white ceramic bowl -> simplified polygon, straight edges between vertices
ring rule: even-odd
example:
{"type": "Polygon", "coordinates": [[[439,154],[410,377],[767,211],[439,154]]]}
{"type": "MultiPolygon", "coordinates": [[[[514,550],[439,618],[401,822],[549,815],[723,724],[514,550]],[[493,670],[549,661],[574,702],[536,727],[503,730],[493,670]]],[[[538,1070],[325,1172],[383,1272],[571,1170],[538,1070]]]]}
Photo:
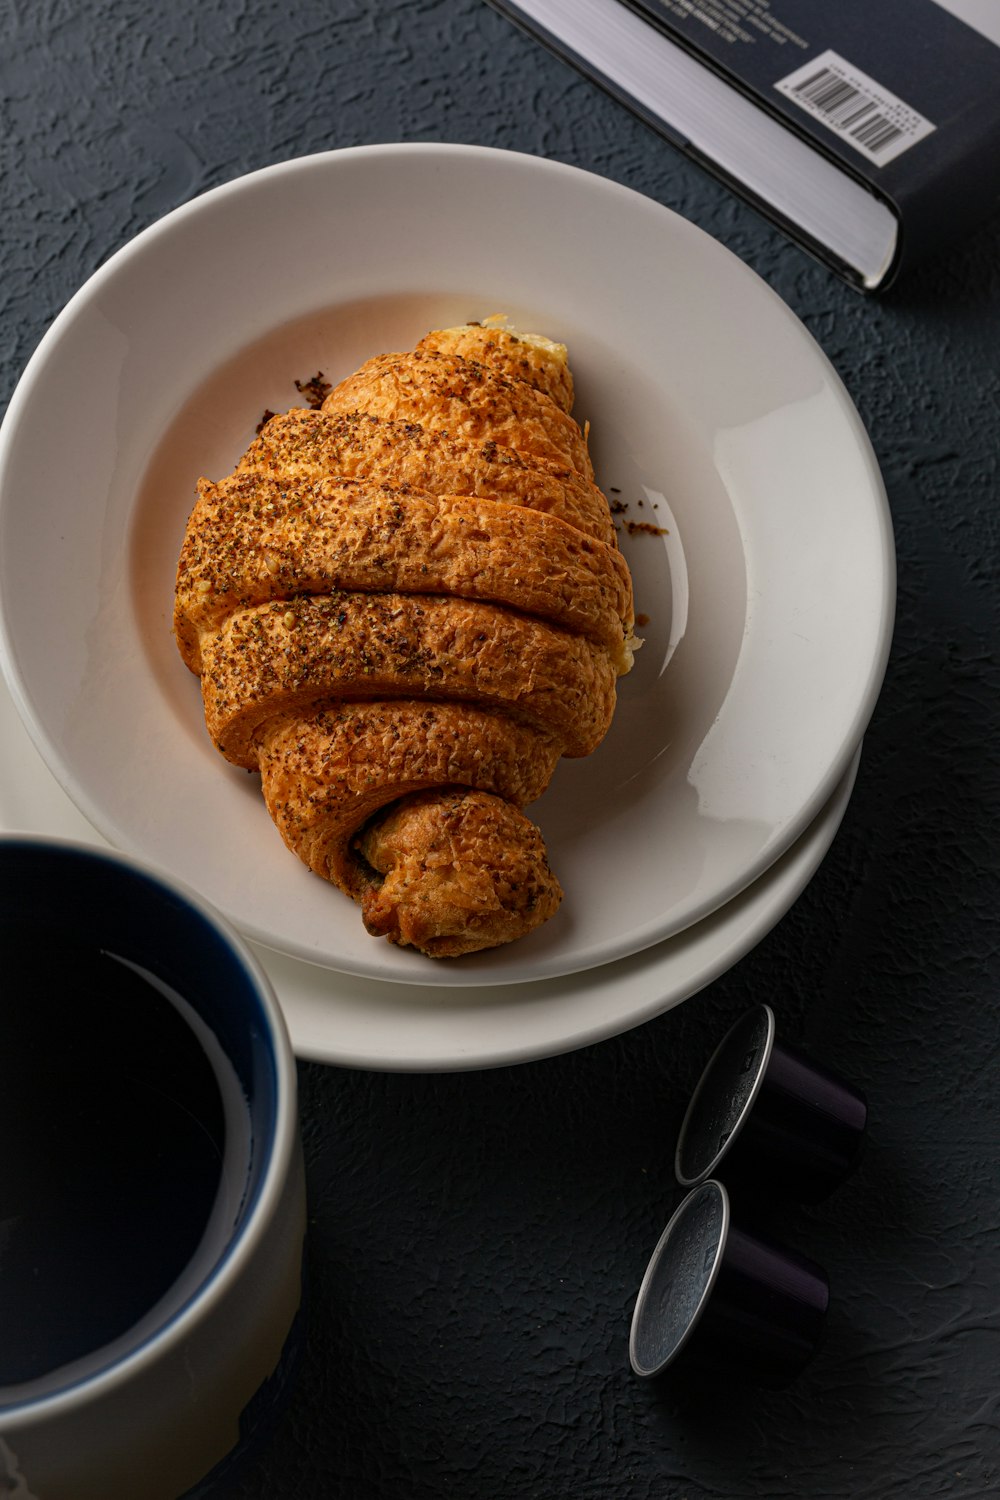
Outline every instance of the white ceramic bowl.
{"type": "Polygon", "coordinates": [[[881,685],[892,621],[894,569],[889,511],[869,442],[837,375],[800,323],[756,275],[710,238],[658,204],[607,180],[550,161],[469,147],[412,144],[344,150],[274,166],[204,195],[156,224],[103,266],[57,319],[24,373],[0,435],[0,652],[15,700],[43,756],[86,817],[115,845],[156,862],[200,890],[255,941],[301,960],[372,980],[464,989],[553,979],[625,958],[684,931],[749,887],[806,831],[847,773],[881,685]],[[299,403],[294,380],[345,375],[374,352],[410,346],[429,328],[496,313],[567,342],[599,477],[643,531],[621,533],[647,623],[635,670],[621,683],[615,726],[594,756],[562,764],[534,810],[567,895],[557,917],[519,944],[440,964],[368,937],[352,904],[311,874],[280,844],[252,777],[221,762],[205,733],[197,684],[181,665],[169,630],[176,559],[197,476],[225,474],[250,440],[261,414],[299,403]]]}
{"type": "Polygon", "coordinates": [[[17,1129],[0,1162],[0,1237],[5,1283],[0,1290],[0,1493],[59,1500],[175,1500],[251,1442],[254,1424],[287,1378],[297,1334],[305,1214],[294,1061],[284,1023],[264,973],[236,933],[194,894],[128,857],[54,840],[11,836],[0,839],[0,941],[6,985],[0,1032],[7,1072],[5,1105],[16,1099],[17,1129]]]}

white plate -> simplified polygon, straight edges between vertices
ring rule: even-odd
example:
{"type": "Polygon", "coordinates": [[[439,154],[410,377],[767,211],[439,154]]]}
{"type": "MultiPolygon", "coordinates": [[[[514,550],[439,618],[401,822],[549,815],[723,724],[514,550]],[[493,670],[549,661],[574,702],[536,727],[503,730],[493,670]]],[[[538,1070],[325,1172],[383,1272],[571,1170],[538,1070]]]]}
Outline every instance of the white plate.
{"type": "Polygon", "coordinates": [[[559,977],[648,949],[724,905],[765,871],[809,827],[846,773],[875,701],[889,648],[894,556],[885,496],[867,438],[838,378],[802,326],[758,278],[714,241],[659,205],[605,180],[539,159],[476,148],[414,145],[340,151],[268,169],[209,193],[159,222],[110,260],[73,299],[40,345],[14,395],[0,437],[0,620],[5,672],[36,743],[73,800],[109,840],[194,884],[254,940],[287,954],[369,979],[463,989],[559,977]],[[262,411],[296,404],[293,382],[319,370],[336,379],[376,351],[409,346],[428,328],[497,312],[569,343],[581,420],[590,419],[598,477],[628,505],[627,520],[656,522],[667,534],[624,536],[647,636],[605,744],[585,761],[564,762],[535,810],[568,896],[558,916],[527,940],[491,953],[439,964],[366,936],[355,907],[284,851],[251,777],[224,765],[206,739],[195,680],[182,668],[169,633],[174,567],[196,477],[225,473],[250,439],[262,411]]]}
{"type": "MultiPolygon", "coordinates": [[[[355,979],[258,947],[257,954],[274,985],[297,1055],[331,1064],[385,1070],[466,1070],[513,1064],[558,1054],[615,1036],[672,1008],[716,979],[760,941],[795,901],[825,855],[845,813],[857,770],[860,750],[828,803],[801,838],[752,885],[717,912],[672,938],[633,956],[583,974],[535,983],[452,990],[355,979]]],[[[61,789],[36,752],[5,688],[0,682],[0,831],[34,831],[58,837],[99,842],[99,837],[61,789]]]]}

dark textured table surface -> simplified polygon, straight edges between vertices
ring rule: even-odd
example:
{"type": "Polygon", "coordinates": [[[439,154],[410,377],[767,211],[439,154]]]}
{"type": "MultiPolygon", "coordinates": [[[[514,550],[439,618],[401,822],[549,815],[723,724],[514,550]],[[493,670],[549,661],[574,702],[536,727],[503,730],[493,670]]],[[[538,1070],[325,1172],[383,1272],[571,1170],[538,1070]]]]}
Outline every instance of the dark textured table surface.
{"type": "Polygon", "coordinates": [[[785,299],[832,360],[866,423],[886,480],[898,542],[899,588],[895,643],[849,811],[828,858],[788,916],[728,974],[663,1018],[587,1050],[511,1069],[449,1075],[373,1074],[302,1064],[301,1092],[310,1207],[308,1329],[297,1384],[267,1438],[219,1488],[220,1499],[595,1500],[614,1495],[682,1500],[985,1497],[1000,1492],[1000,879],[1000,709],[997,455],[1000,450],[1000,222],[877,301],[855,295],[614,103],[477,0],[216,0],[210,7],[191,0],[9,0],[0,9],[2,395],[5,400],[46,326],[88,275],[131,236],[191,196],[256,167],[318,150],[371,142],[436,140],[494,145],[552,157],[616,179],[689,217],[745,260],[785,299]],[[752,1001],[773,1004],[784,1033],[844,1072],[871,1095],[870,1147],[861,1171],[823,1206],[778,1212],[774,1231],[826,1266],[834,1289],[826,1345],[802,1377],[785,1392],[656,1388],[631,1375],[627,1354],[629,1316],[647,1257],[676,1201],[671,1148],[687,1093],[720,1032],[752,1001]]]}

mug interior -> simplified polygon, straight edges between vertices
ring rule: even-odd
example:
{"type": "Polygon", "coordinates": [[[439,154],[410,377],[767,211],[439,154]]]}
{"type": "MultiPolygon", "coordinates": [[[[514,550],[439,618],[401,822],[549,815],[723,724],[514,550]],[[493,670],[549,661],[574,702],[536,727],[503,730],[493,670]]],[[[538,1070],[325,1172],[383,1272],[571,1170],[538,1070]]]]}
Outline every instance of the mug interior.
{"type": "Polygon", "coordinates": [[[254,975],[220,929],[180,892],[126,859],[85,848],[17,838],[0,840],[0,935],[6,976],[0,1018],[0,1054],[5,1078],[0,1145],[0,1410],[48,1399],[105,1371],[162,1333],[221,1269],[251,1217],[267,1172],[277,1125],[279,1091],[272,1025],[254,975]]]}

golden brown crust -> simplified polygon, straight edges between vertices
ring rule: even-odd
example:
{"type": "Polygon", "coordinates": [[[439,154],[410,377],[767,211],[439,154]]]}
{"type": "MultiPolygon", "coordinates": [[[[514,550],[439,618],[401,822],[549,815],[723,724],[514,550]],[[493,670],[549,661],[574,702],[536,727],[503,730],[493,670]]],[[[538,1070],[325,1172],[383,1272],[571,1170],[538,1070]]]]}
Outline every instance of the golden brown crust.
{"type": "Polygon", "coordinates": [[[257,764],[256,734],[272,716],[313,707],[325,699],[427,697],[498,708],[559,736],[568,757],[590,754],[606,733],[614,708],[617,671],[608,651],[564,630],[496,606],[437,596],[345,593],[274,601],[236,611],[202,641],[202,689],[208,731],[223,755],[233,763],[253,769],[257,764]]]}
{"type": "Polygon", "coordinates": [[[491,440],[511,448],[523,456],[569,465],[588,479],[594,476],[585,439],[576,423],[551,398],[523,381],[506,379],[474,361],[432,352],[378,355],[334,388],[323,403],[323,411],[359,410],[393,420],[418,422],[425,430],[442,431],[463,442],[476,443],[491,440]]]}
{"type": "Polygon", "coordinates": [[[218,748],[232,763],[260,770],[267,806],[285,842],[308,866],[358,900],[367,930],[434,956],[457,956],[523,937],[553,914],[562,898],[539,832],[520,810],[545,790],[559,756],[589,754],[610,727],[617,675],[631,664],[632,592],[606,500],[595,484],[584,436],[568,414],[573,388],[563,348],[544,339],[473,326],[430,333],[416,352],[376,357],[331,392],[322,412],[297,410],[270,420],[231,475],[216,484],[202,480],[178,564],[174,628],[182,656],[201,677],[206,724],[218,748]]]}
{"type": "Polygon", "coordinates": [[[463,325],[427,333],[415,347],[418,352],[430,351],[458,356],[481,363],[510,380],[522,380],[548,395],[565,412],[571,412],[574,396],[573,379],[568,365],[566,346],[530,335],[521,335],[488,322],[463,325]]]}
{"type": "Polygon", "coordinates": [[[618,541],[607,499],[594,482],[566,464],[526,457],[490,438],[476,443],[459,443],[441,431],[425,430],[419,423],[392,420],[360,411],[326,412],[301,407],[270,419],[237,466],[237,472],[252,469],[286,480],[312,482],[324,478],[369,479],[441,494],[475,495],[543,511],[614,547],[618,541]]]}
{"type": "Polygon", "coordinates": [[[359,899],[373,881],[373,868],[352,849],[353,836],[382,808],[414,792],[457,785],[490,791],[520,808],[535,800],[546,789],[562,749],[561,742],[544,731],[495,712],[466,704],[405,700],[325,704],[312,711],[270,719],[263,725],[258,742],[262,788],[270,813],[287,845],[319,874],[359,899]]]}
{"type": "Polygon", "coordinates": [[[361,910],[367,931],[402,945],[413,945],[433,957],[454,957],[521,938],[555,913],[563,894],[550,868],[541,834],[515,807],[493,795],[463,789],[408,797],[364,831],[358,842],[365,860],[385,878],[364,891],[361,910]]]}
{"type": "Polygon", "coordinates": [[[624,646],[634,620],[630,576],[621,554],[552,516],[480,498],[443,496],[354,481],[282,482],[251,472],[239,473],[214,486],[202,481],[181,554],[175,604],[175,632],[183,657],[194,672],[200,670],[200,635],[219,626],[234,609],[298,594],[355,591],[438,593],[508,605],[579,632],[611,652],[621,670],[627,670],[624,646]]]}

